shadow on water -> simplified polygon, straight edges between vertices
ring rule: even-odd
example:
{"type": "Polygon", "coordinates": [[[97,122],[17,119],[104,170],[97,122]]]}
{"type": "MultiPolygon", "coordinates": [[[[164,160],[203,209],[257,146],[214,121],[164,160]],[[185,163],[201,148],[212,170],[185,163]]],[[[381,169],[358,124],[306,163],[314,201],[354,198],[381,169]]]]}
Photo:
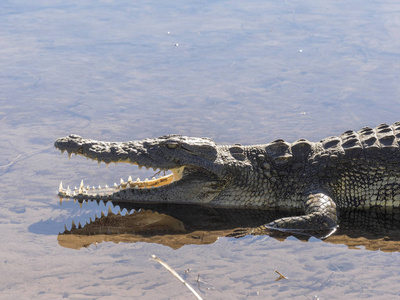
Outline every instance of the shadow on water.
{"type": "MultiPolygon", "coordinates": [[[[196,244],[212,244],[220,237],[241,237],[249,234],[256,235],[267,235],[282,241],[292,234],[268,230],[261,226],[278,218],[300,214],[300,211],[286,211],[247,209],[231,209],[213,208],[191,205],[165,204],[150,205],[136,204],[120,205],[121,210],[125,209],[130,212],[125,215],[115,214],[110,209],[108,213],[89,221],[86,225],[76,224],[58,235],[58,242],[62,247],[77,249],[105,241],[131,243],[142,242],[162,244],[177,249],[185,245],[196,244]]],[[[392,252],[400,250],[400,209],[385,210],[380,208],[375,208],[368,211],[353,211],[341,212],[339,229],[324,241],[336,244],[345,244],[350,248],[364,247],[369,250],[377,250],[392,252]]],[[[311,237],[306,235],[294,235],[301,240],[306,241],[311,237]]]]}

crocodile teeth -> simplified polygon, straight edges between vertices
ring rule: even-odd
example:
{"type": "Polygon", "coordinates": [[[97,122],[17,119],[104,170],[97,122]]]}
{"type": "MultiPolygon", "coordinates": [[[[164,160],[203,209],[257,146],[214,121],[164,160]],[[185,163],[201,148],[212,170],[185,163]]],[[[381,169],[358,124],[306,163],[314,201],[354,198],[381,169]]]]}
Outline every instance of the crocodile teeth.
{"type": "MultiPolygon", "coordinates": [[[[70,189],[69,185],[66,190],[63,186],[62,182],[60,182],[59,189],[59,195],[64,198],[73,198],[82,200],[87,199],[110,199],[111,195],[116,192],[127,189],[144,189],[142,190],[157,188],[171,183],[180,180],[183,174],[184,167],[171,169],[172,174],[165,175],[166,170],[162,169],[156,169],[158,172],[151,177],[142,181],[139,177],[134,181],[130,175],[125,183],[122,177],[119,184],[115,183],[109,187],[108,185],[95,187],[85,186],[82,179],[79,186],[71,189],[70,189]],[[164,172],[164,176],[159,175],[164,172]]],[[[145,165],[139,167],[145,167],[148,169],[145,165]]]]}
{"type": "Polygon", "coordinates": [[[84,190],[84,188],[83,179],[80,184],[79,190],[79,194],[83,194],[84,190]]]}
{"type": "Polygon", "coordinates": [[[64,191],[63,184],[62,186],[62,182],[61,180],[59,187],[59,193],[63,193],[64,191]]]}

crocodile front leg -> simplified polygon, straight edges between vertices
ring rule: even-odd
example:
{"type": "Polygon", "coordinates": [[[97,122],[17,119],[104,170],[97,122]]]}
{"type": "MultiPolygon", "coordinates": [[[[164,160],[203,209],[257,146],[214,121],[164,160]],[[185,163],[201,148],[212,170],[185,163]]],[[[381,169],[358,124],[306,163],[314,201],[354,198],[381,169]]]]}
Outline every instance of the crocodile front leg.
{"type": "Polygon", "coordinates": [[[305,214],[301,216],[289,217],[278,219],[264,226],[268,229],[302,233],[326,230],[334,230],[337,226],[337,211],[335,202],[327,195],[321,192],[312,192],[307,197],[305,205],[305,214]]]}
{"type": "Polygon", "coordinates": [[[337,215],[336,204],[329,196],[322,192],[312,192],[307,195],[305,206],[305,214],[300,216],[282,218],[261,226],[254,228],[244,228],[235,230],[229,237],[239,238],[249,234],[254,235],[263,235],[280,236],[278,232],[282,232],[286,236],[289,234],[293,234],[303,236],[314,236],[323,239],[328,237],[336,231],[337,226],[337,215]]]}

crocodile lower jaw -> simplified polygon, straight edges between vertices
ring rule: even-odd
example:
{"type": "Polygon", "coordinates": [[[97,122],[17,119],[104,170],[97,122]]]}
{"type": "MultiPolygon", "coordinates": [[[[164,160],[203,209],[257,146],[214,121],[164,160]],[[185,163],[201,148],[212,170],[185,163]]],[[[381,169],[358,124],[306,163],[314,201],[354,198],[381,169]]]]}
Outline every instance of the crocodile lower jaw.
{"type": "Polygon", "coordinates": [[[114,193],[126,189],[148,189],[159,188],[170,184],[173,182],[179,181],[182,177],[185,166],[182,167],[171,169],[172,174],[166,175],[156,179],[154,177],[150,180],[146,179],[142,182],[139,178],[135,181],[132,180],[131,175],[126,182],[122,178],[119,184],[115,183],[112,187],[107,186],[101,187],[91,187],[87,186],[85,187],[82,180],[80,184],[79,188],[70,189],[69,186],[65,189],[61,181],[60,184],[58,194],[60,197],[67,198],[83,198],[81,199],[96,197],[94,198],[106,197],[110,196],[114,193]]]}

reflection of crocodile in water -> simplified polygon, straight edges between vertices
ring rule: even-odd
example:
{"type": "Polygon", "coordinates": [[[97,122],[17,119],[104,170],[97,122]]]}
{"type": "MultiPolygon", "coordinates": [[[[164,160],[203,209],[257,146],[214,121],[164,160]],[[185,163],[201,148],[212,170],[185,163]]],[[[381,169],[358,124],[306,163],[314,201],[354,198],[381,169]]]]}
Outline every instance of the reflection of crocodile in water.
{"type": "MultiPolygon", "coordinates": [[[[179,204],[141,204],[119,203],[120,210],[135,211],[124,215],[112,213],[111,208],[109,212],[83,226],[81,224],[75,225],[59,234],[58,239],[59,244],[64,247],[77,249],[105,241],[131,243],[142,242],[162,244],[176,249],[189,244],[207,244],[214,243],[219,237],[232,236],[237,237],[237,231],[241,234],[250,232],[254,235],[269,235],[281,240],[292,234],[268,230],[262,225],[275,219],[295,213],[295,211],[284,211],[253,209],[229,209],[179,204]]],[[[400,212],[388,211],[383,208],[372,208],[366,211],[360,210],[346,210],[341,213],[341,226],[335,234],[324,240],[336,244],[345,244],[351,248],[362,246],[369,250],[380,250],[389,252],[400,251],[400,212]]],[[[296,235],[299,239],[306,240],[310,237],[303,235],[296,235]]]]}
{"type": "Polygon", "coordinates": [[[244,146],[237,144],[231,146],[215,144],[211,139],[169,135],[154,139],[126,142],[101,142],[72,135],[56,140],[55,145],[59,150],[82,155],[107,164],[113,162],[123,162],[164,171],[171,170],[172,174],[144,181],[129,179],[113,186],[96,189],[85,188],[82,183],[76,191],[64,189],[60,183],[59,195],[67,198],[103,200],[111,201],[115,204],[124,203],[182,203],[224,208],[291,209],[301,210],[300,216],[291,216],[277,219],[267,224],[265,228],[296,232],[329,230],[337,227],[339,210],[382,208],[386,210],[398,210],[400,205],[400,121],[390,126],[382,124],[373,129],[367,127],[357,131],[347,131],[338,137],[330,137],[315,143],[302,139],[290,144],[282,140],[277,140],[265,145],[244,146]]]}

